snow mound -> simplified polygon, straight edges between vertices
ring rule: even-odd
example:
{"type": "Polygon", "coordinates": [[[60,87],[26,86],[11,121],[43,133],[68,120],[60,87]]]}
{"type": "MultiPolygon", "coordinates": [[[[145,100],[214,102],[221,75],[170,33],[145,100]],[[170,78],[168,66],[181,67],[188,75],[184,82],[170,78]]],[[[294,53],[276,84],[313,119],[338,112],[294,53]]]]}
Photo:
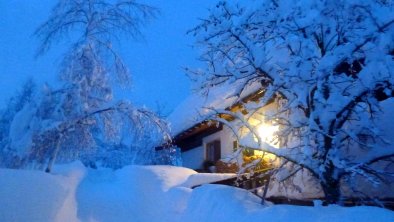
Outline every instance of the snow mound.
{"type": "Polygon", "coordinates": [[[197,185],[228,178],[234,175],[200,174],[187,168],[167,166],[128,166],[118,170],[102,168],[96,170],[83,167],[81,163],[77,162],[72,164],[56,166],[52,175],[40,171],[0,169],[0,221],[59,222],[75,222],[79,221],[96,222],[125,222],[129,221],[138,222],[170,222],[233,221],[253,221],[257,220],[282,221],[394,221],[394,212],[374,207],[360,207],[346,208],[337,206],[321,207],[303,207],[280,205],[264,206],[260,204],[261,200],[246,190],[222,185],[203,185],[194,189],[188,188],[197,185]]]}
{"type": "Polygon", "coordinates": [[[0,169],[0,221],[29,221],[33,222],[58,221],[70,221],[68,222],[78,221],[77,216],[77,204],[75,198],[75,192],[77,186],[83,177],[85,173],[83,166],[74,163],[71,168],[55,175],[48,174],[40,171],[0,169]]]}
{"type": "MultiPolygon", "coordinates": [[[[245,190],[240,189],[223,185],[203,185],[203,186],[196,188],[193,192],[188,203],[188,205],[182,217],[181,221],[188,221],[192,222],[196,221],[216,221],[214,222],[223,221],[248,221],[245,217],[251,212],[255,211],[262,208],[260,202],[262,201],[258,197],[245,190]]],[[[252,222],[258,218],[254,218],[252,222]]]]}
{"type": "MultiPolygon", "coordinates": [[[[192,174],[197,172],[186,168],[167,166],[128,166],[116,171],[108,169],[89,170],[87,175],[78,188],[77,198],[79,203],[78,214],[79,218],[83,221],[159,221],[163,221],[163,216],[167,215],[172,203],[167,197],[166,193],[169,189],[182,183],[192,174]]],[[[175,199],[179,199],[182,192],[171,192],[175,199]]]]}
{"type": "Polygon", "coordinates": [[[286,221],[299,222],[328,222],[339,221],[343,222],[350,221],[364,222],[377,221],[381,222],[388,221],[393,221],[394,217],[394,212],[376,207],[342,207],[334,205],[326,207],[310,207],[304,206],[276,205],[268,204],[264,206],[261,205],[261,200],[246,190],[220,185],[204,185],[195,189],[192,193],[186,209],[183,213],[180,221],[196,222],[241,221],[260,221],[281,222],[286,221]]]}

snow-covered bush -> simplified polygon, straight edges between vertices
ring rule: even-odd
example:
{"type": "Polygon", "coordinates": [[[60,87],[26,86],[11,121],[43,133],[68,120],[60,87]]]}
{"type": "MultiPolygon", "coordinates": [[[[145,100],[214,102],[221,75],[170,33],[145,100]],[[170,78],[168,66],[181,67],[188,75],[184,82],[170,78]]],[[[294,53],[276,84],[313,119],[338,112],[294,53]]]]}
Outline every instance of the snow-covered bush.
{"type": "Polygon", "coordinates": [[[25,134],[26,131],[29,131],[29,125],[24,124],[21,122],[15,125],[14,119],[18,119],[24,121],[29,117],[27,107],[34,99],[36,95],[36,86],[33,80],[30,79],[24,83],[20,91],[18,91],[16,95],[10,98],[4,109],[0,111],[0,166],[6,167],[17,168],[22,164],[21,160],[18,155],[21,145],[23,149],[23,146],[28,142],[29,138],[26,136],[22,138],[21,135],[25,134]]]}
{"type": "Polygon", "coordinates": [[[158,165],[167,165],[178,166],[182,166],[182,162],[181,151],[179,147],[173,146],[161,146],[155,148],[155,156],[153,164],[158,165]]]}
{"type": "Polygon", "coordinates": [[[9,121],[8,126],[3,129],[10,133],[0,141],[6,145],[1,148],[1,166],[20,168],[26,167],[45,168],[50,171],[52,164],[56,161],[62,163],[78,160],[82,161],[85,165],[94,167],[99,166],[111,167],[115,169],[130,164],[151,164],[155,159],[155,146],[169,139],[167,123],[151,111],[142,108],[138,108],[127,102],[121,102],[81,115],[76,115],[72,118],[65,118],[64,109],[59,105],[64,95],[59,89],[55,91],[46,86],[43,93],[36,93],[34,98],[24,104],[23,108],[13,114],[9,121]],[[105,134],[106,126],[96,115],[104,113],[114,130],[111,134],[105,134]]]}
{"type": "MultiPolygon", "coordinates": [[[[247,122],[248,118],[270,102],[274,101],[278,106],[277,111],[264,115],[264,119],[280,127],[276,135],[280,142],[278,149],[259,139],[257,143],[252,140],[241,140],[241,145],[274,154],[282,159],[280,166],[296,165],[287,175],[293,175],[301,169],[306,169],[319,181],[328,202],[338,202],[341,195],[341,183],[361,177],[375,185],[392,180],[394,149],[387,139],[392,138],[383,138],[375,119],[381,115],[381,101],[394,97],[394,6],[392,1],[376,0],[357,1],[303,0],[272,0],[268,1],[252,1],[247,4],[231,4],[224,1],[219,2],[211,11],[209,17],[203,19],[201,24],[191,31],[197,38],[197,43],[202,49],[201,59],[208,64],[205,70],[189,71],[198,88],[208,90],[213,87],[232,83],[237,89],[233,96],[239,97],[245,89],[258,82],[264,90],[260,102],[245,104],[244,108],[250,114],[232,113],[221,109],[215,112],[231,115],[240,121],[226,122],[236,133],[240,126],[234,124],[241,122],[242,127],[249,129],[250,138],[259,138],[256,128],[247,122]],[[386,166],[382,168],[373,167],[379,163],[386,166]]],[[[354,183],[352,188],[355,192],[360,184],[354,183]]]]}

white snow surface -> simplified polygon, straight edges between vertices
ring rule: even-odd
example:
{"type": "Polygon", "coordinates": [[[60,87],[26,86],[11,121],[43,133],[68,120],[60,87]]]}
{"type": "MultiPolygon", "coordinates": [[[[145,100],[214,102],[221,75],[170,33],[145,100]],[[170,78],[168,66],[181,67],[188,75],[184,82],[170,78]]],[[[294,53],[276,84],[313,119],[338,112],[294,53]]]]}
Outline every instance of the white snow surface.
{"type": "Polygon", "coordinates": [[[208,183],[212,183],[228,179],[237,177],[237,174],[227,173],[196,173],[198,174],[193,174],[189,176],[187,180],[181,186],[187,187],[189,188],[193,188],[193,187],[208,183]]]}
{"type": "MultiPolygon", "coordinates": [[[[200,183],[204,182],[204,178],[210,182],[214,176],[199,175],[194,171],[186,168],[166,166],[128,166],[116,171],[103,168],[95,170],[86,168],[78,162],[72,164],[57,166],[51,175],[40,171],[0,169],[0,221],[60,222],[87,221],[97,222],[148,221],[186,221],[190,222],[197,221],[254,221],[258,220],[273,221],[361,221],[394,221],[394,212],[376,207],[342,207],[333,205],[326,207],[307,207],[284,205],[268,205],[262,206],[259,198],[244,190],[222,185],[203,185],[194,189],[187,188],[196,181],[200,183]]],[[[231,175],[222,176],[217,175],[218,180],[231,175]]]]}

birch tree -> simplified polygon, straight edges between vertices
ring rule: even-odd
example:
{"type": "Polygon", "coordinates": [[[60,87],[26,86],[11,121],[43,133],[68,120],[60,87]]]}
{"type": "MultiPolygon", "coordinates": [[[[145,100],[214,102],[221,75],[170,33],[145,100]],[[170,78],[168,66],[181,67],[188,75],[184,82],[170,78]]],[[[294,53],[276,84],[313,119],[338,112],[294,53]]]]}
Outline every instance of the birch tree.
{"type": "Polygon", "coordinates": [[[37,55],[45,53],[55,44],[60,42],[66,43],[69,47],[63,58],[59,75],[64,84],[61,89],[48,91],[43,97],[35,113],[39,115],[42,122],[38,133],[33,136],[33,146],[29,158],[43,163],[47,162],[46,172],[50,172],[54,162],[59,159],[61,154],[69,159],[82,159],[88,164],[94,165],[97,157],[98,141],[110,144],[119,142],[119,138],[125,133],[124,127],[131,129],[134,133],[147,135],[147,125],[152,126],[162,134],[161,140],[165,141],[169,139],[166,123],[157,117],[153,112],[133,106],[130,102],[113,102],[113,87],[126,86],[130,83],[130,72],[113,46],[121,40],[127,38],[135,39],[141,37],[141,28],[157,15],[158,11],[156,8],[130,0],[59,0],[53,9],[48,20],[41,25],[35,32],[36,36],[42,41],[37,55]]]}

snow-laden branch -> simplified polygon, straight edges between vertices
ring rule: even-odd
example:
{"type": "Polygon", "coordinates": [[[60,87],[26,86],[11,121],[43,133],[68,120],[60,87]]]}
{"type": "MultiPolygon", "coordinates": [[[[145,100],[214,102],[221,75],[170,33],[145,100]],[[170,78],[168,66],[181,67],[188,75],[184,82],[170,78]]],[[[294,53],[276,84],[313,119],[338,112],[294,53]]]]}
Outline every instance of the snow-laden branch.
{"type": "MultiPolygon", "coordinates": [[[[197,37],[197,43],[202,49],[201,60],[207,62],[207,68],[193,73],[198,88],[208,89],[224,85],[236,85],[234,95],[241,104],[243,94],[254,84],[260,84],[264,93],[259,101],[241,105],[250,114],[233,113],[227,110],[218,110],[214,115],[222,113],[235,119],[234,121],[221,121],[235,132],[241,128],[249,130],[249,138],[239,141],[243,146],[273,154],[297,165],[307,168],[319,181],[329,201],[334,202],[339,199],[341,181],[344,176],[354,173],[361,175],[368,181],[375,181],[371,177],[382,173],[374,163],[387,161],[392,162],[392,149],[379,129],[382,124],[377,123],[382,112],[382,101],[394,98],[394,47],[392,34],[394,30],[394,9],[391,3],[372,0],[361,2],[315,1],[307,0],[300,4],[297,0],[254,2],[247,5],[220,2],[203,22],[190,32],[197,37]],[[281,148],[277,149],[262,141],[253,126],[248,122],[248,118],[274,100],[277,108],[272,114],[264,114],[266,119],[274,121],[280,127],[276,135],[279,139],[281,148]]],[[[234,134],[240,138],[245,135],[234,134]]]]}

